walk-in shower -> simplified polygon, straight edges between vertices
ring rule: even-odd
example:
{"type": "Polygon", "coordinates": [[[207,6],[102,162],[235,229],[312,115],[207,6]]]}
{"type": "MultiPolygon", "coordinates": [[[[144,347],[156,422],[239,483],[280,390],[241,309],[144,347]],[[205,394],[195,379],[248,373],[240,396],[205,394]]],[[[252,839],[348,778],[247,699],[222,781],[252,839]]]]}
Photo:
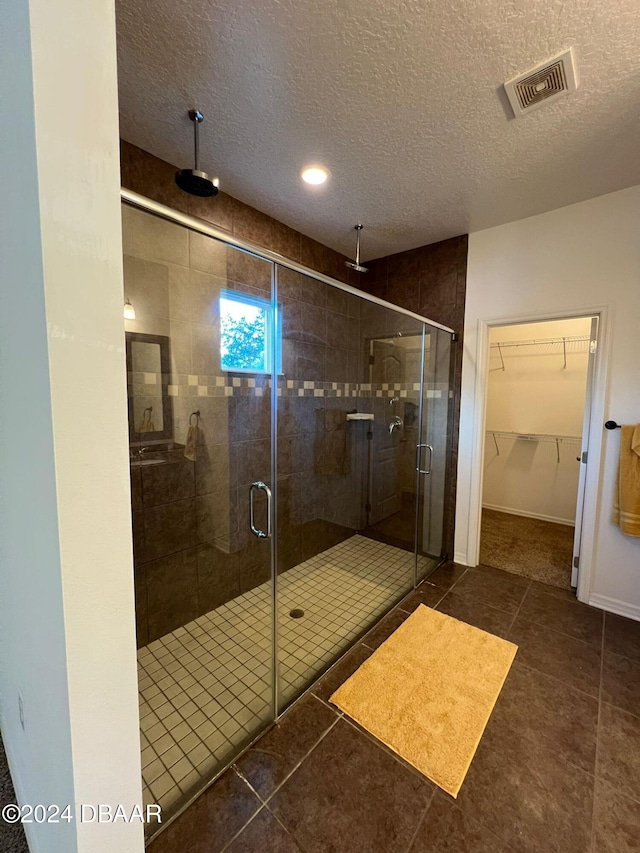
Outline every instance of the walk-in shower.
{"type": "Polygon", "coordinates": [[[126,321],[142,753],[145,800],[163,805],[164,822],[192,799],[333,662],[442,559],[449,468],[451,331],[273,254],[237,241],[203,222],[123,190],[124,293],[135,309],[135,319],[126,321]]]}

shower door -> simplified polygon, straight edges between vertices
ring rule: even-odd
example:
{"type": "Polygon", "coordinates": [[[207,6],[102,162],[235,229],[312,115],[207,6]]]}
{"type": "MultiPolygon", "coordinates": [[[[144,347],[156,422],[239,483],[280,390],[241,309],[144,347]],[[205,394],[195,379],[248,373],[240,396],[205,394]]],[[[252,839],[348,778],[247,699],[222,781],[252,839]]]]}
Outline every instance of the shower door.
{"type": "Polygon", "coordinates": [[[360,370],[360,298],[295,271],[276,266],[277,298],[282,340],[282,367],[278,382],[277,481],[277,606],[278,706],[281,711],[303,691],[356,636],[358,621],[342,606],[345,592],[351,592],[344,548],[364,522],[366,445],[366,422],[347,422],[347,413],[357,411],[360,370]]]}
{"type": "Polygon", "coordinates": [[[453,520],[449,514],[454,511],[452,503],[448,500],[450,489],[451,465],[449,457],[453,398],[451,394],[452,338],[451,333],[425,323],[425,338],[421,400],[420,438],[416,449],[417,503],[416,543],[417,563],[416,577],[417,583],[428,575],[438,564],[451,546],[449,542],[453,520]]]}
{"type": "MultiPolygon", "coordinates": [[[[165,356],[142,362],[138,354],[129,358],[128,383],[132,418],[130,447],[144,802],[159,802],[166,820],[231,761],[274,717],[274,584],[272,568],[272,522],[274,509],[268,493],[272,485],[272,394],[273,350],[277,335],[272,290],[273,264],[198,232],[129,206],[123,207],[124,291],[135,310],[135,318],[124,320],[129,340],[159,341],[165,356]]],[[[159,827],[149,824],[148,835],[159,827]]]]}
{"type": "Polygon", "coordinates": [[[276,502],[278,707],[281,711],[413,587],[415,574],[415,464],[424,324],[418,320],[302,274],[276,266],[277,299],[282,339],[282,369],[278,380],[277,403],[278,408],[276,502]],[[375,506],[379,524],[369,523],[375,506]]]}
{"type": "Polygon", "coordinates": [[[423,355],[424,324],[385,309],[375,308],[379,318],[370,330],[376,336],[382,332],[385,336],[370,339],[368,375],[375,415],[371,453],[368,526],[368,535],[394,546],[413,552],[415,548],[416,501],[415,450],[419,434],[420,393],[423,355]]]}

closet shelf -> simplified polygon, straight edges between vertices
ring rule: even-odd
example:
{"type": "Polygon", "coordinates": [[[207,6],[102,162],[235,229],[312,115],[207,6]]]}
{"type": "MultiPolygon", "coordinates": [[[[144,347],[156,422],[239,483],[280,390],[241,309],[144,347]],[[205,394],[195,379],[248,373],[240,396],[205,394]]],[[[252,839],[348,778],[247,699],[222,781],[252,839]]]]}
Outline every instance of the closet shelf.
{"type": "MultiPolygon", "coordinates": [[[[563,355],[564,361],[563,367],[567,368],[567,348],[569,345],[569,353],[580,351],[574,348],[575,344],[590,343],[590,335],[581,335],[579,336],[551,337],[547,338],[511,341],[505,341],[495,342],[490,345],[490,350],[497,350],[501,361],[501,369],[505,371],[505,366],[503,354],[504,349],[524,347],[549,347],[558,346],[562,348],[557,353],[563,355]]],[[[546,352],[540,352],[535,354],[544,355],[556,354],[552,351],[547,350],[546,352]]]]}
{"type": "Polygon", "coordinates": [[[510,431],[501,431],[488,429],[486,432],[496,437],[518,439],[543,442],[546,441],[553,442],[557,441],[566,442],[574,442],[581,443],[581,436],[547,434],[529,433],[510,431]]]}
{"type": "Polygon", "coordinates": [[[487,435],[491,435],[493,439],[497,456],[501,456],[498,442],[498,438],[529,441],[540,443],[555,443],[557,454],[557,462],[560,463],[560,444],[574,444],[581,445],[582,441],[580,436],[528,433],[522,433],[510,431],[487,430],[487,435]]]}
{"type": "Polygon", "coordinates": [[[491,344],[491,348],[503,347],[501,348],[530,346],[539,346],[553,344],[558,344],[582,342],[587,342],[591,339],[589,335],[553,337],[548,338],[495,342],[491,344]]]}

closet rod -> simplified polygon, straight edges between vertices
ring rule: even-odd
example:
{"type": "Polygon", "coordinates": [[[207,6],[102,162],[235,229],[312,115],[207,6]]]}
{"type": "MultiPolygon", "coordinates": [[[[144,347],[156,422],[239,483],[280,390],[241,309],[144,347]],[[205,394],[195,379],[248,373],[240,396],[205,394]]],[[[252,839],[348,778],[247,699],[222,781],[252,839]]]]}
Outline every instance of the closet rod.
{"type": "MultiPolygon", "coordinates": [[[[500,370],[505,371],[506,369],[502,350],[505,348],[553,345],[562,345],[562,351],[564,362],[563,369],[567,369],[567,344],[590,342],[590,336],[567,336],[542,339],[534,339],[519,341],[511,341],[495,342],[490,345],[490,349],[497,349],[501,364],[500,370]]],[[[540,353],[544,355],[549,353],[540,353]]]]}
{"type": "Polygon", "coordinates": [[[548,434],[524,433],[509,431],[492,430],[488,429],[486,432],[496,437],[510,438],[533,441],[548,441],[581,442],[582,440],[580,436],[548,434]]]}
{"type": "Polygon", "coordinates": [[[519,433],[503,431],[487,430],[487,433],[491,433],[495,447],[496,455],[500,457],[500,451],[498,442],[498,438],[512,438],[518,440],[533,441],[539,443],[556,443],[557,463],[560,464],[560,443],[574,443],[581,444],[582,439],[578,436],[543,434],[519,433]]]}
{"type": "Polygon", "coordinates": [[[577,336],[557,337],[541,339],[534,339],[519,341],[503,341],[491,343],[491,348],[499,348],[514,347],[572,343],[581,342],[588,342],[591,336],[587,335],[585,336],[577,336]]]}

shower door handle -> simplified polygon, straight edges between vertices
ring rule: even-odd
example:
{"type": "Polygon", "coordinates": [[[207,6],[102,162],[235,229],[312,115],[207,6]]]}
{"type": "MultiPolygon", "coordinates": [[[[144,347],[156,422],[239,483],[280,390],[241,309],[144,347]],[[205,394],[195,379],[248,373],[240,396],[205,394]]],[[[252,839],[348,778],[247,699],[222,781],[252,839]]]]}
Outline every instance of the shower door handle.
{"type": "Polygon", "coordinates": [[[433,447],[428,444],[418,444],[416,448],[416,470],[419,474],[423,474],[427,475],[431,473],[432,462],[433,452],[433,447]],[[429,468],[426,470],[420,467],[421,448],[427,448],[429,451],[429,468]]]}
{"type": "Polygon", "coordinates": [[[270,488],[262,481],[256,481],[250,485],[250,528],[253,534],[259,539],[270,538],[272,534],[271,511],[271,501],[272,493],[270,488]],[[260,490],[264,491],[267,497],[267,531],[265,532],[255,526],[254,521],[254,494],[256,490],[260,490]]]}

